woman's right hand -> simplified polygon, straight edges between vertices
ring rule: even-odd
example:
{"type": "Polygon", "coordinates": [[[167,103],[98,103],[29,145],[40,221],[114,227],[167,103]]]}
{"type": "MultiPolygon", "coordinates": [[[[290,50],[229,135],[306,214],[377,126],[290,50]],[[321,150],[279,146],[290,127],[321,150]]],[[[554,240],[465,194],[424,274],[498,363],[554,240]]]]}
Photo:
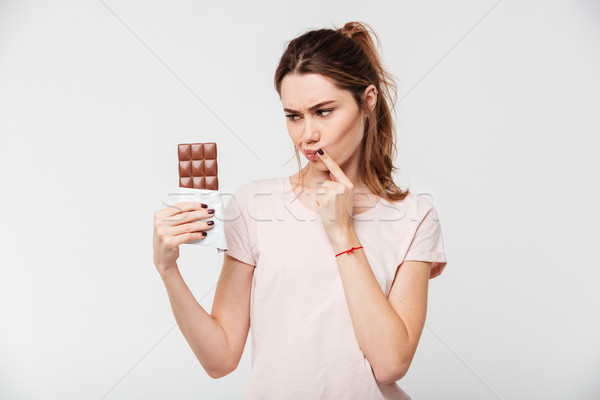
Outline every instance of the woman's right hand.
{"type": "Polygon", "coordinates": [[[214,220],[205,220],[214,216],[214,209],[209,209],[207,205],[199,202],[181,202],[174,205],[159,210],[154,213],[154,222],[153,245],[154,263],[158,271],[162,274],[168,270],[177,266],[176,261],[179,256],[179,244],[188,242],[205,238],[207,234],[206,230],[214,228],[214,220]]]}

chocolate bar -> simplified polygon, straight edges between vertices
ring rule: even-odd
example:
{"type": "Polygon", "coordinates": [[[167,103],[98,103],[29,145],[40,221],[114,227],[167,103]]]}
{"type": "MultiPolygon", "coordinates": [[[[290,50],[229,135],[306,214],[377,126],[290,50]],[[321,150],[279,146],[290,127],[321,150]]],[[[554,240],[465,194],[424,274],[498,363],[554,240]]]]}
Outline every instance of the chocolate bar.
{"type": "Polygon", "coordinates": [[[218,190],[217,146],[213,141],[206,143],[186,143],[178,145],[179,173],[179,187],[212,190],[218,190]]]}

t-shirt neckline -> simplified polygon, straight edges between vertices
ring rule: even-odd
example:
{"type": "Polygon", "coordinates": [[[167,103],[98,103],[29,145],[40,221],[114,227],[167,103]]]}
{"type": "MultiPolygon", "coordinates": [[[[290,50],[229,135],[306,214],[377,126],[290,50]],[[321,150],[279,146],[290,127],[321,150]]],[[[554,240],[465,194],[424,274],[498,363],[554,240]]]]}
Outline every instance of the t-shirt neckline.
{"type": "MultiPolygon", "coordinates": [[[[286,176],[282,178],[285,182],[284,184],[288,193],[289,203],[298,203],[301,208],[308,212],[316,213],[316,210],[312,210],[307,207],[299,200],[294,191],[289,177],[286,176]]],[[[353,215],[352,218],[360,220],[364,216],[374,212],[380,207],[384,200],[384,198],[380,197],[377,203],[371,208],[366,211],[353,215]]]]}

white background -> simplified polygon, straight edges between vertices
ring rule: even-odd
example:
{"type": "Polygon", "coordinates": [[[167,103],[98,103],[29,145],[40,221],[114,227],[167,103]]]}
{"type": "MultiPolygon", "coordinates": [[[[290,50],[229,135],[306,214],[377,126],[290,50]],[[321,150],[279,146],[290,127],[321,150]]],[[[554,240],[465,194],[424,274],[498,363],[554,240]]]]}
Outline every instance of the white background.
{"type": "MultiPolygon", "coordinates": [[[[372,24],[381,38],[384,64],[399,80],[397,183],[413,192],[431,194],[441,222],[448,261],[445,273],[431,281],[427,322],[411,370],[398,384],[415,399],[599,399],[600,337],[598,170],[600,90],[600,3],[596,1],[475,1],[385,2],[345,1],[263,2],[121,1],[5,1],[0,1],[0,173],[1,195],[0,268],[0,399],[239,399],[250,372],[250,341],[236,372],[215,381],[205,373],[176,325],[165,289],[152,260],[152,218],[165,194],[177,186],[177,143],[217,141],[218,145],[220,189],[228,194],[249,180],[294,174],[297,168],[272,76],[287,41],[309,29],[338,26],[354,19],[372,24]]],[[[210,310],[223,257],[214,248],[183,246],[179,265],[188,284],[203,308],[210,310]]]]}

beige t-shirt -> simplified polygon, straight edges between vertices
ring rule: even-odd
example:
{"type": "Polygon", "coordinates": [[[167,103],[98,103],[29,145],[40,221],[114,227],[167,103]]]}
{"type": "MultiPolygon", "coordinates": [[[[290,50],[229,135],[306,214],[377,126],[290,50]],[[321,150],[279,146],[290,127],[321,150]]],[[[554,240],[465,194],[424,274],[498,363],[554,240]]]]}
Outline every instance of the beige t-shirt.
{"type": "MultiPolygon", "coordinates": [[[[255,266],[251,292],[250,318],[251,352],[251,375],[244,392],[243,400],[282,400],[355,399],[364,400],[387,399],[410,400],[409,396],[396,384],[377,383],[370,365],[358,345],[334,251],[317,212],[309,209],[296,197],[288,177],[255,180],[242,185],[237,189],[225,208],[225,232],[230,256],[255,266]]],[[[390,202],[382,198],[376,206],[353,216],[355,231],[383,293],[388,297],[398,266],[405,260],[434,261],[430,279],[440,275],[446,265],[446,260],[441,229],[434,206],[423,197],[410,193],[402,202],[390,202]]]]}

